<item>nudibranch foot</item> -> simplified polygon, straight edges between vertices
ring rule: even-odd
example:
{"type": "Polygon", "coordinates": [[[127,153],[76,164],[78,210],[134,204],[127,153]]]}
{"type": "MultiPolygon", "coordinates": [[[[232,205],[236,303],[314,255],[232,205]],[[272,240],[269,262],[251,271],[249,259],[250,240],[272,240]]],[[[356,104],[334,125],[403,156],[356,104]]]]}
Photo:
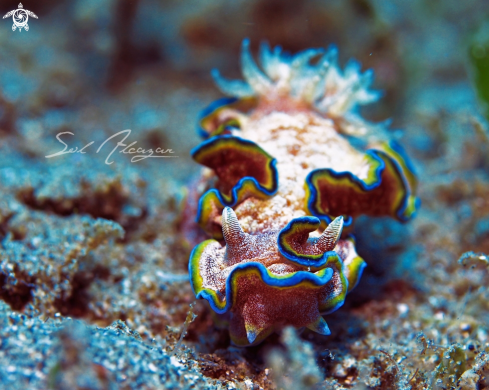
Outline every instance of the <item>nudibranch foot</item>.
{"type": "Polygon", "coordinates": [[[311,330],[317,333],[324,335],[328,335],[332,334],[326,322],[322,316],[318,316],[318,318],[313,322],[307,325],[306,327],[311,330]]]}

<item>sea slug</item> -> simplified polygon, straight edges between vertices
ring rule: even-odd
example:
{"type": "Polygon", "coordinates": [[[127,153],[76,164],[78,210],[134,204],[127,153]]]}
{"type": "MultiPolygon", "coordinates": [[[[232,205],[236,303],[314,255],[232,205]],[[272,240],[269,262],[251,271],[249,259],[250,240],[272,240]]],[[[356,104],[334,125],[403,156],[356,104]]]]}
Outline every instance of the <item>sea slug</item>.
{"type": "Polygon", "coordinates": [[[247,39],[243,41],[241,58],[244,81],[223,79],[217,71],[212,72],[220,91],[231,97],[220,99],[204,111],[199,123],[199,132],[206,139],[192,151],[193,160],[207,167],[202,173],[196,222],[212,238],[197,245],[190,255],[189,267],[190,279],[195,295],[208,301],[214,311],[227,321],[232,342],[243,346],[257,344],[274,331],[284,326],[306,327],[327,336],[331,332],[322,316],[339,308],[344,302],[346,295],[359,281],[366,262],[356,253],[354,239],[351,235],[353,221],[358,215],[391,216],[405,222],[414,216],[419,202],[416,196],[416,176],[401,147],[389,139],[385,124],[371,124],[358,115],[358,106],[376,101],[380,94],[369,89],[373,72],[360,73],[360,64],[351,60],[343,71],[338,67],[336,47],[328,50],[309,49],[293,56],[263,43],[260,50],[261,71],[252,57],[247,39]]]}

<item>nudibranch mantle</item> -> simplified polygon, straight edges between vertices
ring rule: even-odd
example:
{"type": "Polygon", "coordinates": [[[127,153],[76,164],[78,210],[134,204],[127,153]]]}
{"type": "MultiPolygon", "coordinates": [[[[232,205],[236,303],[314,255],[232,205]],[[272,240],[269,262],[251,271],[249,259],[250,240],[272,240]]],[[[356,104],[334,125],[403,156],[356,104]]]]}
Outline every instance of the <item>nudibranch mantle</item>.
{"type": "Polygon", "coordinates": [[[246,39],[242,50],[242,69],[245,81],[226,81],[214,70],[213,75],[220,89],[229,96],[210,106],[200,120],[199,132],[207,139],[192,151],[193,159],[207,167],[202,178],[208,184],[200,199],[197,220],[198,225],[213,238],[196,246],[191,255],[189,266],[191,283],[197,297],[206,299],[216,313],[227,316],[232,341],[238,345],[256,344],[282,326],[307,327],[323,334],[329,334],[329,329],[321,315],[335,310],[342,305],[347,294],[358,282],[366,263],[356,253],[354,240],[350,233],[354,219],[359,215],[390,216],[404,222],[413,217],[420,204],[416,195],[416,176],[401,147],[389,139],[385,126],[368,123],[357,114],[357,106],[378,100],[380,94],[369,89],[373,72],[360,73],[360,64],[350,61],[342,73],[337,62],[337,49],[311,49],[295,55],[284,54],[278,46],[272,50],[263,44],[259,53],[264,72],[255,64],[246,39]],[[350,136],[362,138],[367,147],[361,150],[350,142],[350,136]]]}
{"type": "MultiPolygon", "coordinates": [[[[357,257],[352,246],[342,240],[338,242],[343,226],[343,220],[340,216],[328,226],[319,238],[309,238],[306,232],[311,230],[306,223],[312,223],[316,228],[321,224],[317,218],[311,217],[306,221],[302,218],[291,221],[286,228],[280,231],[268,231],[260,234],[252,235],[243,231],[233,210],[227,206],[223,211],[222,222],[225,246],[214,240],[205,241],[194,248],[190,258],[189,270],[194,291],[197,297],[208,300],[213,310],[219,314],[232,313],[230,320],[230,332],[233,342],[238,345],[254,344],[261,341],[279,326],[292,325],[299,327],[306,327],[323,334],[329,334],[329,329],[320,314],[333,311],[342,305],[349,288],[349,282],[345,268],[345,262],[360,261],[354,272],[361,274],[364,265],[363,261],[357,257]],[[333,249],[338,246],[342,247],[343,260],[333,249]],[[287,237],[280,238],[281,234],[287,237]]],[[[359,275],[351,277],[358,280],[359,275]]]]}

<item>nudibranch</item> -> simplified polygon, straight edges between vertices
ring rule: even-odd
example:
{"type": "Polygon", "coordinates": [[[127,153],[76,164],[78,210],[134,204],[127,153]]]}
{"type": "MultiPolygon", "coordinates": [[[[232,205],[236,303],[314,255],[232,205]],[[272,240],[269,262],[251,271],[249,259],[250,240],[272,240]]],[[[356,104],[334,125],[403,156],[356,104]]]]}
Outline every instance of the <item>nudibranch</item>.
{"type": "Polygon", "coordinates": [[[263,71],[258,67],[251,54],[248,40],[244,40],[241,58],[244,81],[223,79],[216,70],[212,75],[223,93],[230,96],[219,100],[205,110],[199,122],[199,133],[206,139],[192,151],[193,159],[204,166],[196,222],[212,238],[196,245],[190,256],[189,267],[190,279],[195,295],[208,301],[213,311],[228,323],[231,339],[237,345],[255,345],[283,326],[306,327],[321,334],[331,334],[323,316],[339,308],[360,278],[366,262],[356,253],[354,238],[351,234],[353,222],[359,215],[390,216],[404,222],[413,217],[419,204],[416,194],[416,179],[413,169],[400,145],[390,140],[384,125],[369,123],[358,114],[358,106],[378,100],[380,94],[369,89],[373,72],[361,73],[358,62],[350,61],[343,72],[339,69],[336,48],[327,50],[311,49],[292,55],[262,43],[259,54],[263,71]]]}

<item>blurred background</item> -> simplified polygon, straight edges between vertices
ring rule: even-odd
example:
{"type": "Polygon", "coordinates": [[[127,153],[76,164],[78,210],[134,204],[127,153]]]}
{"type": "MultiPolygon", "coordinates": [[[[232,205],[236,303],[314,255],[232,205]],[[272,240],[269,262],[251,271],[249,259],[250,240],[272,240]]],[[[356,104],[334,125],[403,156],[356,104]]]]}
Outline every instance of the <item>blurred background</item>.
{"type": "MultiPolygon", "coordinates": [[[[38,15],[39,19],[30,18],[31,31],[13,32],[9,29],[11,18],[2,20],[1,41],[1,61],[0,130],[4,133],[17,134],[21,137],[37,137],[46,142],[62,128],[74,131],[76,135],[110,133],[130,127],[140,143],[172,145],[181,155],[178,165],[186,165],[189,147],[199,142],[193,131],[199,110],[219,95],[210,77],[210,70],[217,67],[226,76],[236,78],[240,76],[239,51],[242,38],[249,37],[255,50],[263,39],[292,52],[337,44],[342,64],[352,57],[362,62],[363,69],[373,68],[376,76],[375,87],[385,91],[385,98],[367,110],[366,116],[377,121],[392,118],[394,129],[415,126],[409,107],[415,105],[428,116],[430,109],[439,110],[447,107],[474,104],[477,94],[480,105],[479,111],[487,114],[488,84],[488,6],[483,0],[411,1],[352,0],[344,1],[219,1],[96,0],[66,2],[48,0],[23,5],[38,15]],[[440,99],[431,96],[439,92],[440,99]],[[32,129],[34,119],[38,128],[32,129]]],[[[17,1],[4,0],[0,6],[4,14],[17,7],[17,1]]],[[[429,147],[429,136],[425,136],[425,149],[437,149],[429,147]]]]}

